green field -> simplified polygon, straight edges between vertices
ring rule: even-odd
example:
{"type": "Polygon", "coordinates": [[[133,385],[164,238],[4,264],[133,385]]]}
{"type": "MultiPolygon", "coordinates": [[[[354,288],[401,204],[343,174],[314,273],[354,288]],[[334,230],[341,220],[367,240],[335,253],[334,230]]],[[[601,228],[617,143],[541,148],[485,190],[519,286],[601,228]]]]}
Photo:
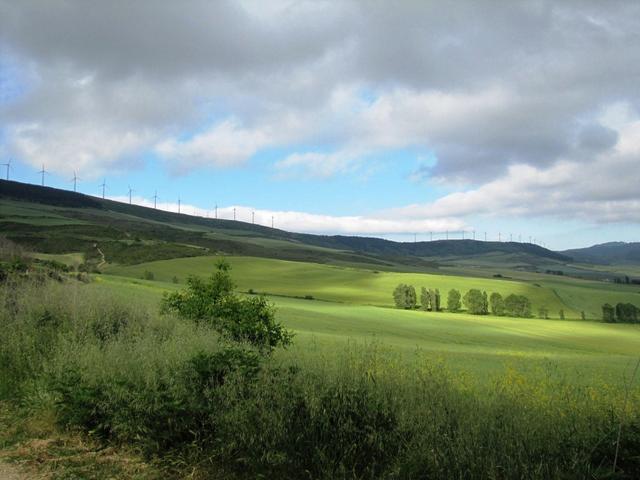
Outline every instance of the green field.
{"type": "MultiPolygon", "coordinates": [[[[501,370],[508,365],[531,366],[550,362],[561,367],[569,377],[581,382],[597,377],[619,382],[640,350],[640,325],[611,325],[593,321],[525,319],[470,315],[463,313],[405,311],[392,308],[391,290],[399,282],[440,289],[444,296],[449,288],[457,288],[463,292],[471,288],[528,295],[535,306],[546,304],[553,316],[562,307],[569,317],[578,317],[580,306],[596,316],[603,301],[628,301],[636,294],[625,287],[594,282],[581,282],[571,279],[518,281],[441,275],[381,272],[362,269],[246,257],[227,257],[240,291],[266,292],[277,306],[279,319],[297,334],[296,348],[305,354],[312,355],[313,346],[325,354],[344,348],[350,341],[358,344],[377,343],[410,359],[413,352],[420,351],[445,360],[451,367],[473,372],[482,377],[501,370]],[[307,295],[313,296],[313,300],[301,298],[307,295]]],[[[163,291],[179,289],[189,274],[205,276],[213,272],[216,256],[154,262],[133,266],[108,268],[109,274],[99,278],[99,284],[122,296],[152,305],[157,304],[163,291]],[[156,281],[141,280],[145,271],[153,272],[156,281]],[[178,277],[180,284],[170,283],[174,276],[178,277]]]]}
{"type": "MultiPolygon", "coordinates": [[[[413,284],[418,290],[422,287],[439,289],[445,302],[447,292],[453,288],[460,290],[462,294],[473,287],[489,292],[498,292],[504,295],[512,293],[526,295],[532,301],[534,315],[539,307],[547,307],[551,318],[557,318],[560,309],[564,309],[566,318],[578,319],[582,310],[588,318],[597,319],[601,317],[601,304],[608,302],[614,304],[620,301],[640,303],[639,288],[566,278],[558,279],[548,275],[518,274],[522,277],[517,281],[513,280],[463,276],[387,272],[365,269],[249,257],[227,257],[233,268],[234,277],[240,290],[297,297],[311,296],[315,299],[350,304],[381,306],[393,306],[391,292],[398,283],[413,284]]],[[[196,257],[153,262],[130,266],[112,266],[107,269],[108,274],[138,278],[142,278],[145,271],[153,272],[156,280],[170,282],[175,275],[183,282],[188,275],[208,276],[212,271],[218,257],[196,257]]]]}

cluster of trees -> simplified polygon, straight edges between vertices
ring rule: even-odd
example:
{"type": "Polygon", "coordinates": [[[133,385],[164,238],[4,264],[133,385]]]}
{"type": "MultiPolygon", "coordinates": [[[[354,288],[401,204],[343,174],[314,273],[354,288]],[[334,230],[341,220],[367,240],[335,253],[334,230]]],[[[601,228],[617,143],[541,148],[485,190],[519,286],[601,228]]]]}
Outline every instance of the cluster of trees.
{"type": "Polygon", "coordinates": [[[630,278],[630,277],[626,275],[622,278],[618,277],[614,278],[614,283],[621,284],[640,284],[640,279],[634,278],[630,278]]]}
{"type": "Polygon", "coordinates": [[[640,308],[630,303],[619,303],[614,307],[607,303],[602,306],[603,321],[607,323],[639,323],[640,312],[640,308]]]}
{"type": "MultiPolygon", "coordinates": [[[[526,296],[511,294],[504,298],[500,293],[494,292],[488,297],[487,292],[477,289],[470,289],[463,297],[458,289],[452,289],[448,292],[446,308],[451,312],[460,312],[465,307],[467,312],[476,315],[485,315],[490,313],[497,316],[532,317],[532,308],[530,300],[526,296]]],[[[393,296],[396,307],[406,309],[417,309],[418,301],[416,291],[413,285],[400,284],[394,289],[393,296]]],[[[441,311],[441,296],[438,289],[428,289],[422,286],[420,298],[420,308],[425,311],[441,311]]],[[[545,316],[544,318],[549,318],[547,309],[542,309],[545,316]]]]}

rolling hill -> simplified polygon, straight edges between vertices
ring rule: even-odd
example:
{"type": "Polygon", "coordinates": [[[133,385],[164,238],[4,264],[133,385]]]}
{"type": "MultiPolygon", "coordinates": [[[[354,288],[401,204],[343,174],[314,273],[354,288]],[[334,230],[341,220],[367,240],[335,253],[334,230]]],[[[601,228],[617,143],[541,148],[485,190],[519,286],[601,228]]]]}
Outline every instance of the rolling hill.
{"type": "Polygon", "coordinates": [[[586,248],[567,250],[561,254],[572,257],[575,261],[587,263],[591,263],[607,265],[612,264],[629,264],[640,265],[640,242],[611,242],[607,243],[595,245],[586,248]]]}
{"type": "Polygon", "coordinates": [[[13,241],[39,252],[53,254],[84,253],[88,261],[99,262],[102,251],[108,262],[123,264],[133,264],[156,260],[221,253],[324,263],[368,265],[379,269],[400,268],[405,270],[428,271],[436,269],[442,260],[484,258],[497,255],[498,262],[508,257],[509,261],[531,267],[571,261],[570,257],[533,244],[510,242],[485,242],[470,240],[452,240],[424,242],[397,242],[376,238],[335,235],[316,235],[290,232],[245,222],[201,217],[164,211],[113,201],[53,188],[0,180],[0,218],[3,234],[13,241]]]}

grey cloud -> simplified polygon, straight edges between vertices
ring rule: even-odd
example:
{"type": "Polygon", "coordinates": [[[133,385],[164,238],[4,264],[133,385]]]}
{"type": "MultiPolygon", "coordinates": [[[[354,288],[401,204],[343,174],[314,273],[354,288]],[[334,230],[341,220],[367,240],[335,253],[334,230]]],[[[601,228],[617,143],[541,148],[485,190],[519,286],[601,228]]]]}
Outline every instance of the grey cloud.
{"type": "Polygon", "coordinates": [[[582,128],[579,133],[578,142],[579,147],[587,152],[592,152],[597,153],[612,148],[616,143],[618,139],[618,134],[616,131],[598,124],[591,124],[582,128]]]}
{"type": "MultiPolygon", "coordinates": [[[[341,1],[314,2],[180,1],[72,1],[0,0],[0,52],[19,61],[30,83],[26,94],[15,102],[0,105],[0,119],[8,132],[22,125],[38,124],[27,139],[40,159],[60,130],[69,142],[82,135],[82,125],[89,126],[98,149],[85,142],[69,145],[65,152],[83,148],[86,163],[118,164],[118,156],[129,157],[192,131],[215,127],[212,123],[232,119],[244,135],[287,129],[275,143],[291,147],[322,141],[324,149],[339,152],[328,157],[359,163],[339,153],[416,146],[435,153],[437,165],[418,171],[420,175],[478,186],[505,175],[511,166],[525,164],[544,170],[567,158],[596,170],[598,157],[614,149],[620,135],[597,118],[608,105],[617,102],[640,106],[640,3],[625,0],[556,2],[551,0],[462,2],[418,1],[395,2],[341,1]],[[472,98],[495,89],[506,94],[503,104],[481,104],[476,111],[430,113],[428,103],[411,111],[395,110],[380,129],[370,128],[351,104],[332,105],[341,90],[368,91],[375,99],[401,90],[417,96],[431,93],[472,98]],[[127,144],[118,140],[132,132],[142,132],[127,144]]],[[[220,148],[204,148],[191,169],[209,161],[208,152],[219,152],[220,148]]],[[[613,199],[617,193],[595,188],[591,198],[613,199]]],[[[633,177],[633,163],[621,162],[619,175],[633,177]]],[[[580,189],[575,197],[590,196],[580,189]]],[[[255,145],[273,145],[265,139],[255,145]]]]}

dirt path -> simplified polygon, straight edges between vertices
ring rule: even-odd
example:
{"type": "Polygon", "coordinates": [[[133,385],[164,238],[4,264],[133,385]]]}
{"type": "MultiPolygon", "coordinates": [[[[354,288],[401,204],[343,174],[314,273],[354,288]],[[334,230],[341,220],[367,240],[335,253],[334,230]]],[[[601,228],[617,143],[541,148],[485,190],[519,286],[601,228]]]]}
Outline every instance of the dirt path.
{"type": "Polygon", "coordinates": [[[100,248],[96,244],[95,246],[101,258],[101,260],[99,264],[97,266],[98,269],[101,269],[106,263],[105,255],[104,254],[100,248]]]}

